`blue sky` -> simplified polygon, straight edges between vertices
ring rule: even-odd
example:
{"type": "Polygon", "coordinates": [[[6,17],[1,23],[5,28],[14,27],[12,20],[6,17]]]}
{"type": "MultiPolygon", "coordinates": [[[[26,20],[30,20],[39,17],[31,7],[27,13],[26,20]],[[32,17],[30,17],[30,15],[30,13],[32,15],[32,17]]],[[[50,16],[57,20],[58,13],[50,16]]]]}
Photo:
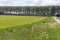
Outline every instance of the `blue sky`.
{"type": "Polygon", "coordinates": [[[60,7],[60,0],[0,0],[0,6],[44,6],[55,5],[59,5],[60,7]]]}

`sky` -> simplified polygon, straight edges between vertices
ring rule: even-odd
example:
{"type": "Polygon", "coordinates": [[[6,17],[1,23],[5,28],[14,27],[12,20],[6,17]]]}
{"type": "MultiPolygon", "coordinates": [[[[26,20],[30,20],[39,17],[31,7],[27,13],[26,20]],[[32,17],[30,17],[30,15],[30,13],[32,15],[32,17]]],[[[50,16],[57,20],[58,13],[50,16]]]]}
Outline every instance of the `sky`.
{"type": "Polygon", "coordinates": [[[0,6],[46,6],[55,5],[59,5],[60,7],[60,0],[0,0],[0,6]]]}

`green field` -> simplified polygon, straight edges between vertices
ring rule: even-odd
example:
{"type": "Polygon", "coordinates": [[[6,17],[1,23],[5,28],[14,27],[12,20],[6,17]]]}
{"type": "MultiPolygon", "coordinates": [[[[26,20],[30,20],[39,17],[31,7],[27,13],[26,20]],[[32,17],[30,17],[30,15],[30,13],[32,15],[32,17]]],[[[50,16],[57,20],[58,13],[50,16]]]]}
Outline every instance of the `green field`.
{"type": "Polygon", "coordinates": [[[2,27],[0,27],[1,29],[0,29],[0,40],[60,40],[60,24],[56,23],[52,17],[41,17],[41,16],[0,16],[0,20],[2,20],[3,23],[3,25],[5,24],[5,22],[7,22],[6,24],[9,24],[9,25],[6,25],[2,27]],[[19,25],[17,25],[15,23],[16,20],[19,25]],[[23,25],[20,25],[21,23],[22,22],[23,25]],[[11,26],[12,24],[14,24],[13,26],[11,26]],[[25,19],[25,20],[22,20],[22,19],[25,19]],[[10,21],[13,21],[10,23],[10,21]],[[24,21],[27,21],[24,23],[24,21]],[[16,25],[15,27],[14,25],[16,25]],[[7,28],[6,26],[8,26],[7,28]],[[8,20],[7,19],[8,19],[8,20]],[[19,19],[19,20],[18,19],[19,19]],[[21,20],[21,21],[20,20],[21,20]],[[9,21],[9,22],[8,21],[9,21]],[[20,22],[19,21],[20,21],[20,22]],[[20,23],[20,24],[19,23],[20,23]],[[26,23],[26,24],[25,23],[26,23]],[[10,24],[11,24],[11,25],[10,24]],[[10,27],[9,27],[10,26],[10,27]]]}
{"type": "Polygon", "coordinates": [[[43,17],[31,16],[0,16],[0,29],[3,28],[7,28],[12,27],[19,26],[27,24],[29,24],[42,20],[46,18],[47,17],[41,18],[43,17]]]}

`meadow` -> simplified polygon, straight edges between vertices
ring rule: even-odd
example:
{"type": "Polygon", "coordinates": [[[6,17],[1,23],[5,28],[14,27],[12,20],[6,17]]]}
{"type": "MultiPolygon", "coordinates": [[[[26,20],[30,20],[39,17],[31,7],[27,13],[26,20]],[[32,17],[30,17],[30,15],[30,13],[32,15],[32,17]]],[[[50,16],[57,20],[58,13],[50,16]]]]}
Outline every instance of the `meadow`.
{"type": "MultiPolygon", "coordinates": [[[[60,40],[60,24],[56,23],[52,17],[30,16],[27,17],[27,16],[24,16],[22,17],[22,16],[19,16],[17,17],[19,19],[20,17],[23,18],[24,17],[25,19],[28,18],[28,20],[30,20],[27,24],[24,24],[24,25],[14,26],[14,27],[7,27],[5,26],[4,28],[3,27],[0,29],[0,40],[60,40]],[[31,22],[31,23],[29,24],[29,22],[31,22]],[[30,21],[32,20],[33,22],[30,21]],[[33,21],[32,19],[34,19],[33,21]],[[32,18],[32,19],[29,18],[32,18]],[[19,18],[18,17],[19,17],[19,18]],[[25,17],[26,17],[26,18],[25,17]],[[6,27],[6,28],[5,27],[6,27]]],[[[6,21],[4,16],[1,16],[0,18],[5,20],[4,21],[6,21]],[[3,17],[3,18],[1,18],[1,17],[3,17]]],[[[14,19],[14,17],[11,17],[11,16],[7,16],[8,19],[13,18],[14,19]],[[9,17],[10,17],[10,18],[9,17]]],[[[25,23],[22,21],[23,23],[25,23]]],[[[15,16],[16,17],[16,16],[15,16]]],[[[17,20],[17,19],[16,20],[17,20]]],[[[11,20],[12,21],[12,20],[11,20]]],[[[8,24],[8,23],[7,23],[8,24]]]]}
{"type": "Polygon", "coordinates": [[[5,28],[13,27],[18,26],[20,26],[33,23],[34,22],[35,22],[45,19],[47,17],[41,18],[43,17],[33,16],[0,16],[0,29],[5,28]]]}

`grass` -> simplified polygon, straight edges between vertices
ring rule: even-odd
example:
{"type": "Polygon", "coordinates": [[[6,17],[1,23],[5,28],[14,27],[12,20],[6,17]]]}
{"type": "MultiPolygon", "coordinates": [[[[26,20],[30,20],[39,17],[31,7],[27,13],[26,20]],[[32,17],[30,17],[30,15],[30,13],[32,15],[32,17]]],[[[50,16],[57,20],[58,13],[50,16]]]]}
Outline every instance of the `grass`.
{"type": "Polygon", "coordinates": [[[46,17],[41,18],[43,17],[31,16],[0,16],[0,29],[12,27],[26,25],[24,24],[29,24],[42,20],[46,18],[46,17]]]}
{"type": "Polygon", "coordinates": [[[60,24],[56,23],[53,18],[49,17],[45,18],[44,20],[38,21],[33,23],[20,26],[12,27],[10,28],[0,29],[0,40],[60,40],[60,24]]]}
{"type": "Polygon", "coordinates": [[[59,19],[60,19],[60,17],[56,17],[59,19]]]}

